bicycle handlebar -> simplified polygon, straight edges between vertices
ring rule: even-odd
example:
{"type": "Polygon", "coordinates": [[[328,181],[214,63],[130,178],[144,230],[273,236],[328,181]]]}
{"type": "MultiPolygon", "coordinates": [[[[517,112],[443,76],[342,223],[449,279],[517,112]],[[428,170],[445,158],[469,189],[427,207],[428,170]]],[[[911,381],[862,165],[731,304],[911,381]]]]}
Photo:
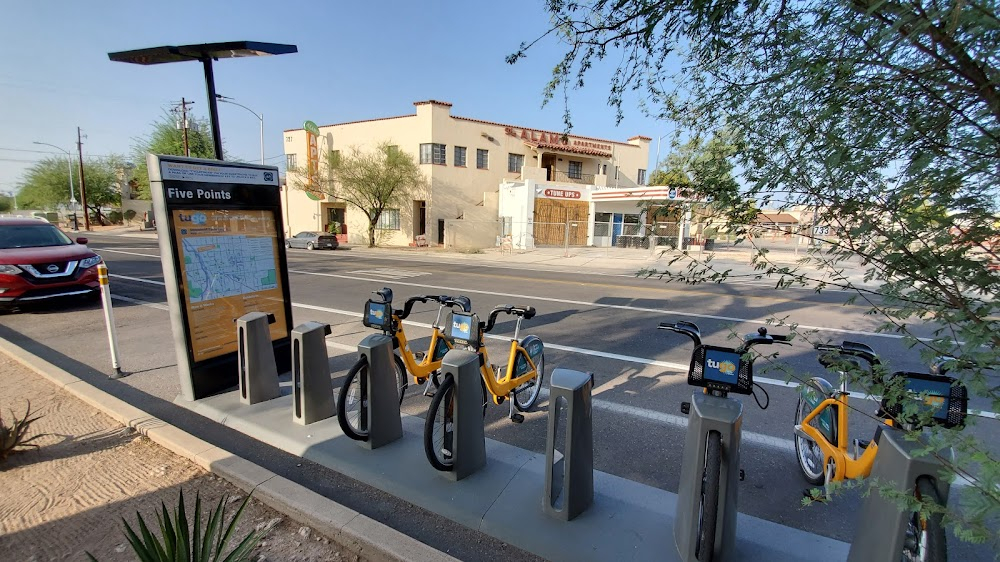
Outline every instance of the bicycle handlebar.
{"type": "Polygon", "coordinates": [[[782,335],[768,334],[766,327],[760,327],[755,334],[747,334],[744,338],[743,344],[736,350],[741,354],[746,353],[753,345],[768,345],[778,343],[778,344],[791,345],[787,335],[782,335]]]}
{"type": "Polygon", "coordinates": [[[674,331],[690,337],[694,342],[695,346],[697,347],[702,345],[700,334],[700,330],[696,324],[684,321],[679,321],[674,323],[662,322],[659,324],[658,329],[664,329],[674,331]]]}
{"type": "Polygon", "coordinates": [[[521,307],[510,305],[499,305],[491,311],[486,323],[480,322],[483,333],[489,333],[495,325],[497,316],[501,313],[511,314],[523,317],[525,319],[530,319],[534,317],[536,313],[535,307],[527,306],[521,307]]]}

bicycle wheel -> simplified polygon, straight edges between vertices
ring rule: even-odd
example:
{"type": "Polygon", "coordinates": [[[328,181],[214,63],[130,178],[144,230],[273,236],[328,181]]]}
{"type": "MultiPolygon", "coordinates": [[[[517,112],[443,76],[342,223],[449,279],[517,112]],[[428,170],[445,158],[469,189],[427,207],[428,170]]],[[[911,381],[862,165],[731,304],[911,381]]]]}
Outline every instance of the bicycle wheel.
{"type": "Polygon", "coordinates": [[[537,400],[541,390],[544,373],[544,353],[536,364],[536,376],[515,388],[514,399],[515,407],[520,411],[526,411],[532,408],[537,400]]]}
{"type": "Polygon", "coordinates": [[[337,400],[337,417],[340,426],[345,435],[354,440],[367,441],[368,437],[367,418],[366,410],[368,405],[367,399],[362,400],[362,382],[367,378],[368,365],[365,356],[361,356],[348,372],[337,400]]]}
{"type": "Polygon", "coordinates": [[[399,355],[393,354],[394,362],[394,373],[396,380],[400,405],[403,400],[408,384],[407,372],[404,363],[399,355]]]}
{"type": "Polygon", "coordinates": [[[432,399],[425,421],[424,436],[424,449],[428,460],[435,469],[441,471],[453,471],[454,408],[455,392],[455,380],[450,376],[446,376],[432,399]]]}
{"type": "MultiPolygon", "coordinates": [[[[803,476],[811,485],[820,485],[824,483],[824,455],[822,449],[814,440],[803,437],[796,434],[794,440],[796,455],[803,476]]],[[[804,397],[800,394],[795,414],[795,425],[801,425],[803,420],[811,413],[812,409],[804,397]]],[[[810,384],[807,391],[814,392],[821,392],[810,384]]]]}
{"type": "MultiPolygon", "coordinates": [[[[942,520],[943,514],[939,512],[924,514],[915,511],[908,523],[902,556],[902,560],[918,562],[942,562],[947,560],[946,536],[942,520]]],[[[914,492],[918,500],[924,503],[929,503],[944,507],[944,504],[931,479],[924,477],[917,480],[914,492]]]]}
{"type": "Polygon", "coordinates": [[[701,508],[696,553],[696,558],[702,562],[709,562],[713,560],[716,533],[721,470],[721,434],[715,431],[711,431],[708,436],[701,494],[701,508]]]}

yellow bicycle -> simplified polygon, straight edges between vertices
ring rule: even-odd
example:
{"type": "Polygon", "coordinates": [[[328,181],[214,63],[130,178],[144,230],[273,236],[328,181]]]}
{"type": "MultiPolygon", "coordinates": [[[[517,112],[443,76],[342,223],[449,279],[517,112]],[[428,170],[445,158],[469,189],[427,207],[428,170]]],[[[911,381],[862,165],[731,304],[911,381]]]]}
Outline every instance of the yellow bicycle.
{"type": "MultiPolygon", "coordinates": [[[[454,311],[449,324],[449,335],[456,346],[463,346],[479,354],[484,410],[485,414],[486,392],[490,394],[494,403],[499,405],[509,398],[511,403],[509,417],[514,423],[521,423],[524,418],[519,412],[528,411],[535,405],[541,390],[544,373],[544,345],[537,336],[529,335],[519,342],[518,338],[522,321],[533,318],[537,312],[532,306],[521,307],[501,304],[492,310],[486,322],[481,322],[476,314],[466,311],[454,311]],[[500,313],[516,316],[516,327],[509,346],[508,361],[505,367],[494,366],[489,359],[483,336],[494,328],[497,318],[500,313]]],[[[432,401],[425,421],[424,440],[425,453],[432,466],[441,471],[451,471],[453,467],[453,422],[455,391],[455,380],[446,375],[432,401]]]]}
{"type": "MultiPolygon", "coordinates": [[[[869,374],[873,377],[880,362],[876,353],[866,344],[846,341],[839,345],[819,344],[815,348],[823,353],[817,358],[823,367],[840,371],[841,383],[837,390],[828,381],[820,377],[811,378],[801,386],[794,427],[796,456],[803,475],[811,485],[823,485],[828,496],[831,483],[849,479],[865,478],[870,475],[878,449],[878,442],[883,432],[894,426],[916,431],[921,427],[916,418],[904,416],[901,405],[890,405],[884,397],[876,415],[881,421],[872,440],[850,439],[848,419],[850,410],[846,371],[861,368],[861,360],[867,363],[869,374]],[[853,455],[847,448],[853,443],[853,455]]],[[[901,376],[907,393],[917,400],[920,408],[930,411],[930,423],[950,427],[962,427],[967,413],[967,389],[945,374],[952,359],[945,357],[935,361],[930,373],[894,372],[887,380],[887,385],[901,376]]],[[[945,535],[940,513],[927,518],[915,512],[911,519],[905,543],[904,560],[946,560],[945,535]]],[[[932,477],[922,477],[911,483],[915,496],[922,502],[943,503],[932,477]]]]}
{"type": "MultiPolygon", "coordinates": [[[[452,345],[444,336],[441,324],[442,313],[447,309],[471,310],[470,298],[464,296],[422,295],[409,298],[401,310],[392,308],[393,293],[389,287],[373,292],[375,298],[367,300],[362,321],[365,326],[381,330],[384,334],[393,338],[393,346],[399,353],[392,356],[400,403],[409,384],[405,374],[409,372],[416,384],[425,384],[424,395],[430,394],[429,386],[436,381],[436,375],[440,368],[442,359],[452,345]],[[414,304],[435,302],[439,304],[437,317],[432,325],[431,338],[426,352],[412,351],[403,326],[403,320],[408,317],[414,304]]],[[[352,439],[364,441],[368,438],[367,419],[367,359],[362,355],[348,372],[337,400],[337,417],[343,432],[352,439]]]]}

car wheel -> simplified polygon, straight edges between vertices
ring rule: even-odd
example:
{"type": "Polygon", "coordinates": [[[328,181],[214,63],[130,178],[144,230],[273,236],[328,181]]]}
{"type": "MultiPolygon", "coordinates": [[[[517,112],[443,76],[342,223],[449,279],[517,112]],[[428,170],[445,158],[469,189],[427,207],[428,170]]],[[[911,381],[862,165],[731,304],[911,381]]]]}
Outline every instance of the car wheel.
{"type": "Polygon", "coordinates": [[[291,248],[291,244],[290,242],[286,240],[285,243],[285,247],[287,248],[291,248]]]}
{"type": "Polygon", "coordinates": [[[307,250],[313,250],[314,248],[314,243],[312,242],[307,242],[306,247],[307,250]]]}

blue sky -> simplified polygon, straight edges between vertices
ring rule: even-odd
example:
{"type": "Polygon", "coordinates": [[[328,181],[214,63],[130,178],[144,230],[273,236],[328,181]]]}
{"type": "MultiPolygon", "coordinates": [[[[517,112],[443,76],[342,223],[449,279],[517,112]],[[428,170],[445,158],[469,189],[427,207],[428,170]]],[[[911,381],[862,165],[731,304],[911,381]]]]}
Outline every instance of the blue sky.
{"type": "MultiPolygon", "coordinates": [[[[31,143],[36,140],[75,150],[76,126],[84,129],[84,155],[129,154],[136,138],[144,135],[170,105],[183,97],[195,100],[194,111],[199,118],[208,115],[202,67],[197,62],[144,66],[110,62],[106,53],[163,45],[244,40],[296,44],[299,53],[275,57],[221,60],[215,64],[217,91],[264,115],[266,162],[277,165],[282,162],[282,130],[300,127],[306,119],[322,124],[413,113],[413,101],[433,99],[453,102],[452,114],[546,130],[563,130],[561,100],[541,108],[541,92],[563,48],[555,39],[546,40],[514,67],[503,61],[522,41],[531,40],[547,29],[548,17],[542,0],[406,2],[192,1],[150,2],[49,0],[4,3],[4,36],[0,49],[0,192],[12,191],[27,168],[53,150],[31,143]]],[[[606,104],[609,66],[593,73],[586,88],[571,95],[575,134],[619,140],[640,134],[652,137],[651,160],[656,149],[655,139],[671,130],[667,124],[644,116],[635,97],[627,102],[625,120],[616,127],[614,113],[606,104]]],[[[228,156],[253,162],[259,159],[259,120],[241,107],[219,104],[222,133],[228,156]]]]}

